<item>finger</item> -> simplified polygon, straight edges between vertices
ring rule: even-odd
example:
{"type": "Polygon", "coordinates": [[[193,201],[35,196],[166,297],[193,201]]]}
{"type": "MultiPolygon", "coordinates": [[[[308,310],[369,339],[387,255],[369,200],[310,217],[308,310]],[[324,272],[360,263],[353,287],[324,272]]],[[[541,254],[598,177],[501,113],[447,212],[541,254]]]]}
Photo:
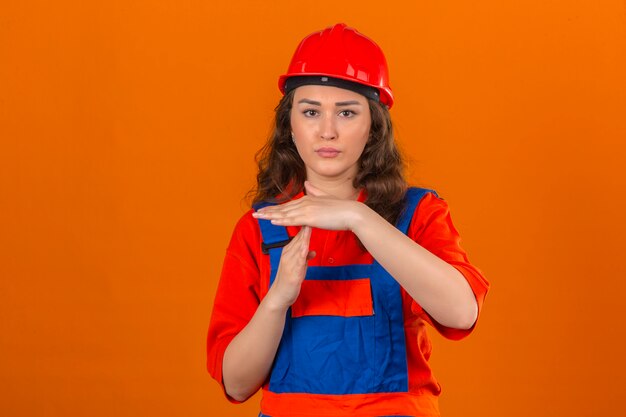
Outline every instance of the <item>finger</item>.
{"type": "Polygon", "coordinates": [[[253,217],[271,221],[273,224],[287,226],[302,226],[306,224],[306,210],[304,210],[306,206],[298,207],[291,207],[287,209],[283,209],[278,211],[259,213],[253,217]]]}
{"type": "Polygon", "coordinates": [[[302,242],[304,237],[301,230],[292,237],[290,242],[285,246],[285,249],[298,247],[302,242]]]}
{"type": "Polygon", "coordinates": [[[273,225],[286,226],[303,226],[308,224],[309,222],[305,220],[305,218],[301,216],[295,217],[296,216],[290,217],[282,217],[276,216],[276,218],[269,219],[273,225]]]}
{"type": "Polygon", "coordinates": [[[310,230],[307,232],[303,227],[291,240],[288,244],[284,246],[283,252],[288,251],[293,248],[296,252],[296,253],[300,251],[302,247],[308,248],[309,241],[310,237],[310,230]]]}
{"type": "Polygon", "coordinates": [[[281,204],[263,207],[254,212],[253,215],[256,213],[271,213],[280,212],[285,210],[299,205],[304,200],[302,199],[298,199],[281,204]]]}
{"type": "Polygon", "coordinates": [[[293,257],[298,260],[305,260],[308,252],[309,241],[310,237],[310,230],[308,231],[303,228],[295,235],[291,241],[284,247],[283,252],[283,256],[288,256],[293,257]]]}
{"type": "Polygon", "coordinates": [[[276,208],[273,210],[269,210],[261,213],[268,219],[285,217],[295,212],[301,208],[301,204],[296,205],[292,205],[283,207],[276,208]]]}
{"type": "Polygon", "coordinates": [[[311,228],[307,226],[303,226],[298,234],[302,234],[302,239],[301,246],[302,244],[301,250],[301,254],[305,260],[307,256],[309,251],[309,247],[311,234],[311,228]]]}
{"type": "Polygon", "coordinates": [[[251,214],[253,217],[267,220],[271,220],[271,219],[284,217],[285,215],[290,209],[288,207],[287,209],[278,207],[272,208],[265,208],[251,214]]]}
{"type": "Polygon", "coordinates": [[[275,207],[264,207],[252,213],[252,216],[255,218],[267,219],[279,210],[275,207]]]}

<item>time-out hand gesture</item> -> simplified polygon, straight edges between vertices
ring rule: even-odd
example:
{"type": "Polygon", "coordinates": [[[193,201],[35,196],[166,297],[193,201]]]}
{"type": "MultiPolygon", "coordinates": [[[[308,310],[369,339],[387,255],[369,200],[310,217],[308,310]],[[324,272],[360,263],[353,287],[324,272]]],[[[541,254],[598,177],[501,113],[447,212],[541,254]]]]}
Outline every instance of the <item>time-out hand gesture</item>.
{"type": "Polygon", "coordinates": [[[354,224],[358,219],[360,211],[364,205],[356,201],[340,199],[325,193],[311,185],[308,181],[304,182],[307,195],[297,200],[291,201],[284,204],[263,208],[252,214],[256,218],[270,220],[272,224],[284,226],[307,226],[330,230],[353,230],[354,224]]]}

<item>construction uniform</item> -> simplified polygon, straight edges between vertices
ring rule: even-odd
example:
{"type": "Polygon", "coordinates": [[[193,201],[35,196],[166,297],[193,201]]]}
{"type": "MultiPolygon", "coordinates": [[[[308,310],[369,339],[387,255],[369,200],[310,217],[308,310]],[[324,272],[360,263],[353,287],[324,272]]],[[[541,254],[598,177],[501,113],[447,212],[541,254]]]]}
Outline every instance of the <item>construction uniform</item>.
{"type": "MultiPolygon", "coordinates": [[[[309,248],[317,255],[311,260],[297,300],[288,311],[283,335],[269,376],[262,388],[261,416],[276,417],[350,416],[354,417],[399,416],[439,416],[437,399],[441,389],[427,364],[432,348],[425,328],[428,323],[446,338],[457,340],[469,334],[473,329],[463,330],[445,327],[433,320],[359,243],[353,232],[313,229],[309,248]]],[[[222,385],[222,363],[225,349],[233,338],[246,326],[275,278],[282,248],[301,228],[274,226],[269,221],[253,219],[250,210],[238,222],[227,250],[209,329],[207,366],[211,375],[222,385]]],[[[459,236],[451,221],[447,204],[430,190],[411,188],[407,193],[407,207],[396,226],[416,242],[459,270],[472,288],[480,310],[489,285],[479,270],[470,264],[464,251],[459,245],[459,236]]],[[[363,191],[358,201],[365,198],[363,191]]]]}

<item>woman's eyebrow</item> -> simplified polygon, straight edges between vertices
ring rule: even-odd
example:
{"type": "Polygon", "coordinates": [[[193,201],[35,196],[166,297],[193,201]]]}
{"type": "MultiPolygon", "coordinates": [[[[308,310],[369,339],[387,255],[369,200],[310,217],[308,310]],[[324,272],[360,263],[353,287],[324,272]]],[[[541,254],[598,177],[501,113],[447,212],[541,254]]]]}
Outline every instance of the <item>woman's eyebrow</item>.
{"type": "Polygon", "coordinates": [[[321,104],[320,102],[308,99],[305,98],[298,101],[298,104],[307,104],[321,106],[321,104]]]}
{"type": "MultiPolygon", "coordinates": [[[[334,105],[339,106],[359,105],[363,104],[358,101],[354,100],[349,100],[351,101],[336,102],[334,105]]],[[[298,101],[298,104],[308,104],[312,105],[321,106],[320,102],[304,98],[298,101]]]]}
{"type": "Polygon", "coordinates": [[[338,106],[343,106],[356,105],[360,105],[362,104],[358,101],[354,100],[350,101],[336,102],[335,105],[338,106]]]}

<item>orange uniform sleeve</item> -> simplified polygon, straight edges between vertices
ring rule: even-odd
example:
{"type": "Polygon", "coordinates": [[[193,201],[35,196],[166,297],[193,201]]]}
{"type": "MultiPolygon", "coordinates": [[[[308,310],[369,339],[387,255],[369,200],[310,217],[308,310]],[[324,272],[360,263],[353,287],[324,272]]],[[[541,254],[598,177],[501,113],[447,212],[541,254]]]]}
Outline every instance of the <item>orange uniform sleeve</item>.
{"type": "MultiPolygon", "coordinates": [[[[260,272],[255,257],[255,253],[260,250],[260,233],[250,211],[240,219],[234,230],[227,249],[216,294],[209,327],[207,341],[207,368],[212,377],[224,388],[222,374],[222,364],[225,350],[234,337],[245,327],[255,313],[260,301],[260,272]]],[[[230,402],[237,403],[237,401],[226,395],[230,402]]]]}
{"type": "MultiPolygon", "coordinates": [[[[460,271],[468,282],[476,298],[480,315],[482,305],[489,288],[489,284],[480,270],[471,264],[465,251],[460,247],[460,236],[452,222],[448,205],[443,199],[439,198],[432,193],[428,193],[423,197],[414,215],[407,234],[419,244],[460,271]]],[[[458,340],[468,336],[476,325],[466,330],[446,327],[437,322],[420,307],[414,300],[412,306],[412,312],[434,326],[440,334],[449,339],[458,340]]]]}

